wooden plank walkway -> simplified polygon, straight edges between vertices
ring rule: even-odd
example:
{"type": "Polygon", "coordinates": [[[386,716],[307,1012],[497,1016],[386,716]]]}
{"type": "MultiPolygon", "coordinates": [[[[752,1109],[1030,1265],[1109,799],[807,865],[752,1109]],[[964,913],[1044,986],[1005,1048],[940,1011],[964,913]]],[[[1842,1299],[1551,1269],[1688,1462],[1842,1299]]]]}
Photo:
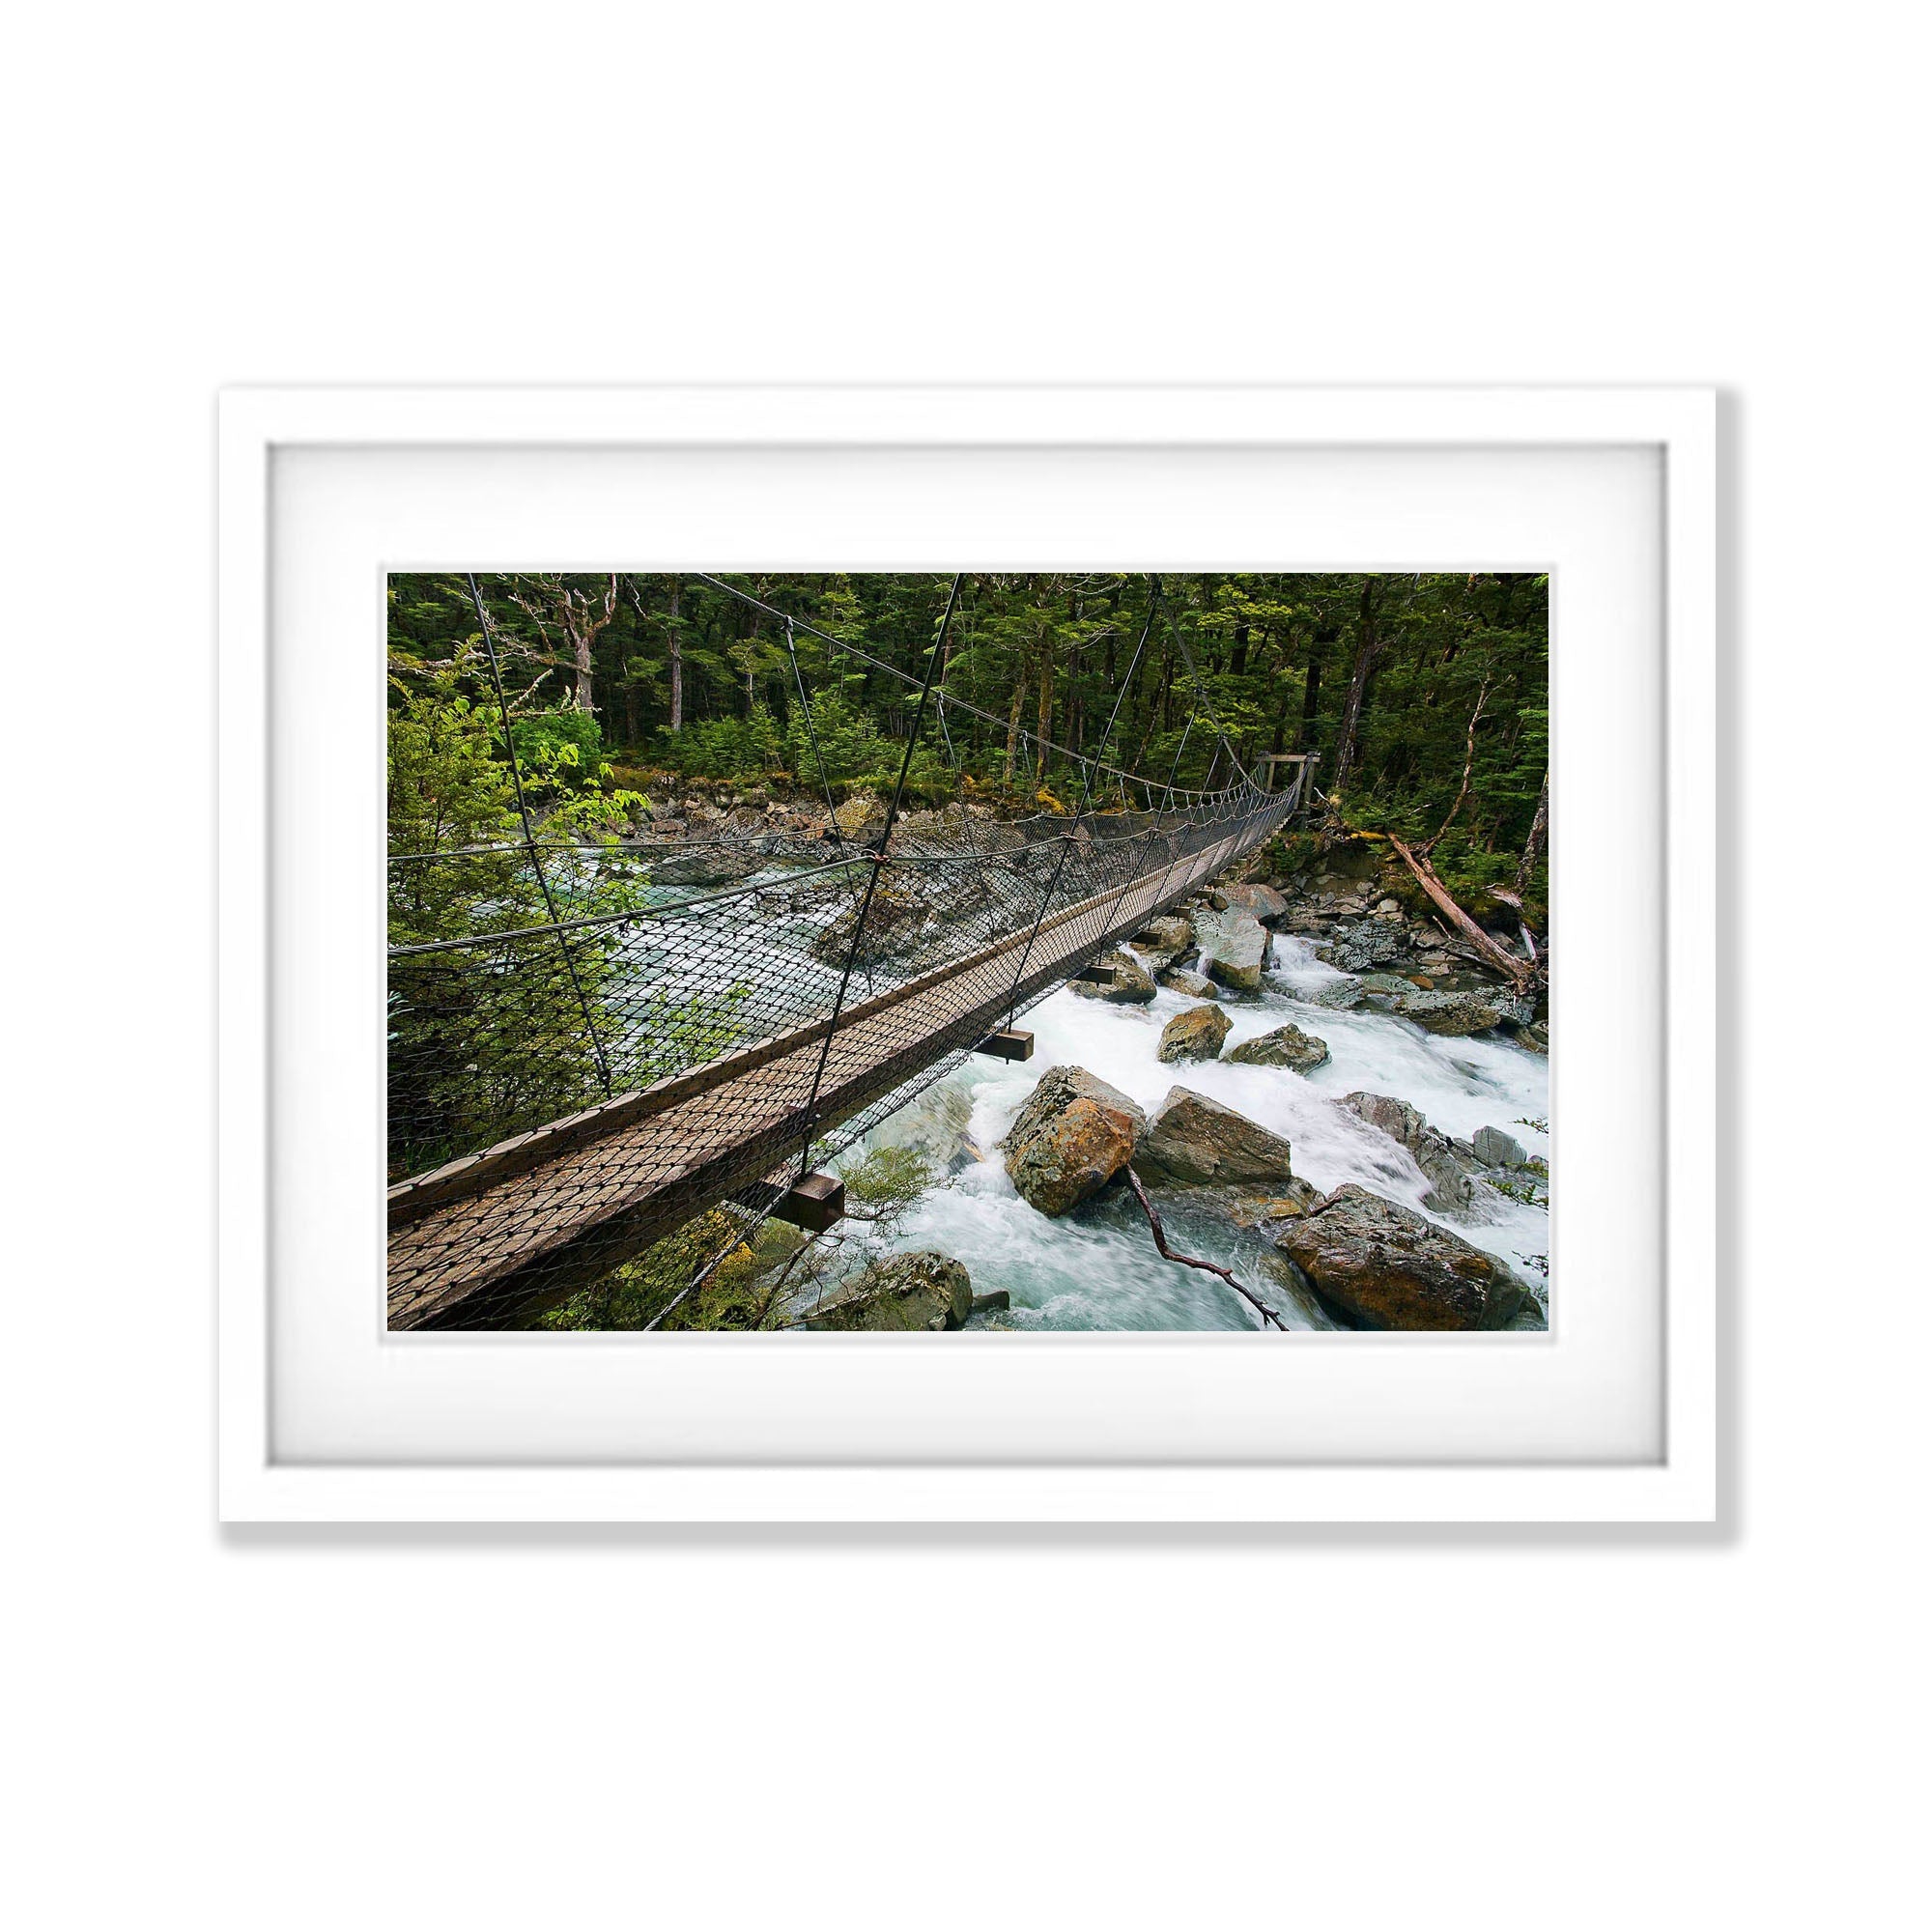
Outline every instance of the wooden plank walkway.
{"type": "Polygon", "coordinates": [[[802,1150],[805,1108],[822,1052],[826,1060],[815,1111],[816,1134],[850,1119],[944,1056],[976,1043],[1009,1011],[1132,933],[1269,835],[1284,814],[1283,806],[1251,815],[1200,850],[1062,910],[1032,931],[1017,930],[967,956],[844,1010],[825,1053],[823,1019],[729,1055],[391,1189],[387,1321],[391,1329],[518,1326],[728,1196],[758,1184],[802,1150]]]}

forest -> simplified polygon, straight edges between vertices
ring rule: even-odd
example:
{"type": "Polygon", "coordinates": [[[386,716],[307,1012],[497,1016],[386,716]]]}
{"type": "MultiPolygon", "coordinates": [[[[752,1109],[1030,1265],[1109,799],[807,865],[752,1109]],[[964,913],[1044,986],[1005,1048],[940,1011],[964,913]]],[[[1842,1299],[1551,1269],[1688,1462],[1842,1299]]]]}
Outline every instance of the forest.
{"type": "MultiPolygon", "coordinates": [[[[965,791],[998,810],[1074,810],[1083,800],[1075,753],[1188,788],[1232,782],[1230,755],[1249,770],[1269,754],[1310,753],[1332,819],[1353,829],[1432,840],[1435,868],[1459,892],[1508,881],[1541,913],[1548,802],[1548,578],[1529,574],[1146,574],[1095,571],[1055,574],[969,573],[936,675],[954,704],[913,750],[907,795],[931,804],[965,791]]],[[[519,574],[479,578],[526,780],[543,810],[592,833],[632,820],[678,784],[851,789],[893,782],[951,580],[938,575],[744,573],[725,580],[756,604],[690,573],[519,574]]],[[[388,586],[391,711],[439,731],[459,716],[480,736],[497,715],[468,580],[454,573],[395,576],[388,586]]],[[[433,830],[416,824],[392,784],[392,835],[411,842],[433,830]]]]}
{"type": "Polygon", "coordinates": [[[608,1212],[589,1152],[577,1248],[547,1262],[554,1202],[526,1228],[506,1177],[501,1239],[538,1247],[509,1289],[519,1318],[565,1327],[784,1325],[920,1229],[1017,1322],[1188,1327],[1263,1318],[1277,1326],[1325,1320],[1319,1297],[1272,1306],[1233,1270],[1281,1267],[1186,1184],[1161,1208],[1213,1262],[1182,1257],[1156,1291],[1105,1246],[1115,1196],[1065,1222],[1057,1179],[1027,1192],[1025,1095],[1070,1103],[1068,1079],[1127,1083],[1143,1122],[1171,1101],[1221,1107],[1201,1130],[1285,1187],[1256,1212],[1313,1211],[1312,1185],[1359,1185],[1437,1257],[1466,1225],[1505,1272],[1484,1318],[1501,1320],[1547,1272],[1538,1152],[1512,1136],[1545,1133],[1548,580],[1502,574],[1151,574],[1067,573],[398,575],[388,584],[389,1181],[408,1195],[392,1264],[392,1319],[413,1321],[446,1273],[464,1294],[497,1294],[494,1273],[443,1259],[435,1205],[483,1151],[514,1167],[521,1136],[576,1134],[602,1102],[643,1110],[635,1148],[612,1126],[613,1158],[667,1177],[608,1212]],[[833,1165],[849,1225],[800,1264],[752,1199],[781,1140],[800,1166],[833,1165]],[[848,994],[880,1042],[840,1058],[840,1098],[821,1118],[819,1074],[762,1046],[842,1011],[848,994]],[[965,1064],[1022,1011],[1060,1069],[965,1064]],[[729,1111],[678,1113],[678,1081],[721,1081],[741,1048],[746,1085],[729,1111]],[[743,1118],[747,1172],[679,1193],[696,1160],[732,1161],[743,1118]],[[1179,1060],[1240,1107],[1169,1081],[1179,1060]]]}

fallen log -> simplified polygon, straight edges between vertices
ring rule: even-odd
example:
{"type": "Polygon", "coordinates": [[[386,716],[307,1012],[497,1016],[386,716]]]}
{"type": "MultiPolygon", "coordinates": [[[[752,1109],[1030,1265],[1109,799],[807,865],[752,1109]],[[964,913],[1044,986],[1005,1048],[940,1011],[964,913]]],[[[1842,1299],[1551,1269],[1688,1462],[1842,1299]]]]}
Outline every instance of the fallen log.
{"type": "Polygon", "coordinates": [[[1508,978],[1520,993],[1527,991],[1534,980],[1533,969],[1504,949],[1463,909],[1445,888],[1429,861],[1418,858],[1402,839],[1391,835],[1389,842],[1411,871],[1427,895],[1486,961],[1508,978]]]}
{"type": "Polygon", "coordinates": [[[1243,1286],[1231,1270],[1208,1261],[1184,1255],[1169,1247],[1161,1219],[1137,1174],[1129,1164],[1123,1171],[1148,1218],[1157,1252],[1166,1260],[1214,1274],[1220,1277],[1258,1311],[1265,1322],[1284,1330],[1287,1325],[1279,1312],[1243,1286]]]}

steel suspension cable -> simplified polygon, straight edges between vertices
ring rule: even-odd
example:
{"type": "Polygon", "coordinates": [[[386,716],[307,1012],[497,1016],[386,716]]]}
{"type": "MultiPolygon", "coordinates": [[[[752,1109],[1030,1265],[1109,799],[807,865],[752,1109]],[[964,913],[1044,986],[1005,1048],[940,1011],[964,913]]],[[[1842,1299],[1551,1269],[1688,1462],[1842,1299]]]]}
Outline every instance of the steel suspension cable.
{"type": "Polygon", "coordinates": [[[882,831],[868,856],[872,862],[854,922],[852,936],[803,1115],[803,1143],[800,1158],[801,1180],[809,1169],[817,1103],[838,1019],[863,943],[865,930],[902,798],[924,712],[942,656],[944,642],[957,605],[963,573],[954,576],[939,629],[931,645],[915,713],[882,831]]]}
{"type": "MultiPolygon", "coordinates": [[[[1076,813],[1072,834],[1063,835],[1064,842],[1042,895],[1040,905],[1016,968],[1009,1000],[1008,1025],[1010,1029],[1016,1014],[1018,992],[1035,941],[1059,885],[1065,862],[1079,832],[1092,795],[1091,766],[1082,761],[1082,802],[1076,813]]],[[[1148,615],[1126,674],[1122,680],[1095,753],[1095,763],[1103,755],[1122,708],[1132,686],[1151,629],[1158,598],[1151,598],[1148,615]]]]}
{"type": "Polygon", "coordinates": [[[828,832],[842,857],[844,850],[844,839],[837,818],[831,785],[818,741],[810,698],[805,688],[796,649],[793,620],[788,616],[783,619],[786,648],[805,719],[809,741],[819,775],[826,805],[828,832]]]}

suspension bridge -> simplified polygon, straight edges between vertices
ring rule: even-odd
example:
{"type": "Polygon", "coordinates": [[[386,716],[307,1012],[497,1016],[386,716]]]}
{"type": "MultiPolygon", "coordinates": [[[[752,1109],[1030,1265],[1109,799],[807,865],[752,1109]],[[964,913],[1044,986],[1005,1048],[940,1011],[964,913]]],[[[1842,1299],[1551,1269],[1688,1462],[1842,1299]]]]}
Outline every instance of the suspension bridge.
{"type": "MultiPolygon", "coordinates": [[[[972,1053],[1028,1058],[1020,1015],[1068,979],[1109,980],[1102,957],[1272,835],[1302,805],[1307,764],[1278,792],[1243,769],[1221,728],[1208,788],[1185,791],[1104,758],[1161,606],[1156,593],[1098,747],[1085,754],[1025,734],[1037,757],[1055,753],[1081,778],[1076,810],[1006,824],[974,813],[962,794],[942,810],[905,810],[907,774],[923,733],[952,757],[953,725],[975,711],[937,678],[962,582],[955,577],[918,690],[897,779],[880,822],[848,838],[828,808],[823,859],[780,863],[756,831],[720,833],[710,871],[739,880],[708,892],[652,883],[692,865],[691,844],[575,845],[541,838],[509,747],[524,834],[520,843],[392,856],[390,894],[476,929],[390,949],[389,1111],[388,1322],[391,1329],[520,1327],[619,1266],[645,1272],[674,1306],[774,1214],[817,1233],[842,1212],[842,1189],[820,1167],[972,1053]],[[513,906],[541,915],[503,922],[513,906]]],[[[705,579],[781,624],[809,726],[812,712],[797,668],[795,632],[810,627],[721,580],[705,579]]],[[[491,618],[470,582],[499,707],[507,715],[491,618]]],[[[828,639],[880,669],[905,675],[842,639],[828,639]]]]}

